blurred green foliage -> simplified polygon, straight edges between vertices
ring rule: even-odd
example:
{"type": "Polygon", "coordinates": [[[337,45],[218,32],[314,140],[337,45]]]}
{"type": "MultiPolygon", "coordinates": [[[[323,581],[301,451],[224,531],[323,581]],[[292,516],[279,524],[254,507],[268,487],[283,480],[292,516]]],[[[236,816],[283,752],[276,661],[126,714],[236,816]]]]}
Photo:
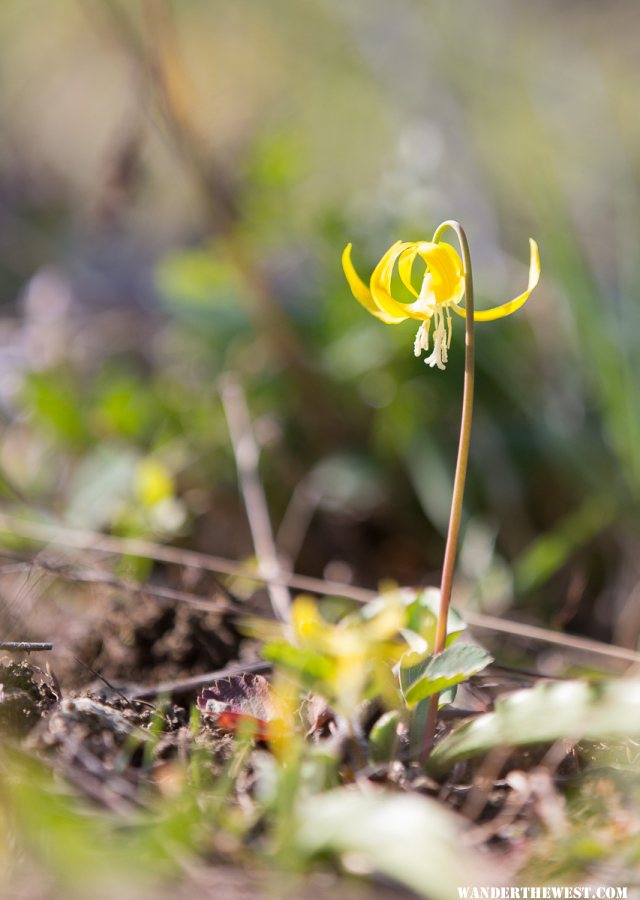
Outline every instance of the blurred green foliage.
{"type": "MultiPolygon", "coordinates": [[[[352,300],[340,268],[340,250],[351,239],[358,268],[366,272],[396,238],[428,238],[439,221],[454,217],[465,225],[476,267],[478,306],[504,300],[522,283],[530,234],[540,242],[542,285],[520,315],[479,331],[476,416],[455,602],[548,621],[636,647],[639,641],[637,532],[640,485],[640,281],[637,276],[640,222],[637,36],[640,12],[635,0],[612,3],[445,0],[333,0],[82,2],[63,0],[47,5],[5,0],[0,7],[0,490],[4,512],[58,519],[72,526],[168,540],[237,559],[253,556],[216,380],[230,369],[246,389],[262,454],[261,471],[282,552],[298,570],[366,583],[436,583],[441,562],[457,440],[463,341],[455,341],[447,374],[431,371],[412,356],[412,327],[382,328],[352,300]]],[[[313,755],[284,768],[262,753],[256,803],[228,804],[240,763],[234,757],[212,787],[205,757],[194,752],[190,773],[179,767],[181,794],[160,799],[128,829],[79,808],[39,764],[4,751],[0,759],[0,861],[9,858],[8,840],[19,842],[18,866],[43,866],[46,890],[81,896],[101,885],[105,896],[150,874],[167,879],[199,852],[216,855],[215,829],[234,847],[249,834],[265,854],[299,870],[326,852],[361,861],[435,897],[448,895],[454,863],[434,867],[424,849],[432,841],[442,861],[459,855],[459,839],[436,806],[415,795],[385,796],[382,804],[335,787],[334,765],[313,755]]],[[[619,836],[598,811],[598,845],[576,824],[532,861],[548,860],[550,877],[578,878],[619,836]]],[[[397,721],[376,732],[371,757],[385,762],[395,747],[397,721]]],[[[621,844],[623,861],[638,860],[636,818],[621,844]]],[[[530,730],[549,720],[547,701],[517,727],[530,730]]],[[[589,798],[588,784],[574,802],[579,815],[589,798]]]]}
{"type": "Polygon", "coordinates": [[[262,470],[276,526],[285,516],[298,567],[317,573],[337,564],[358,582],[434,580],[440,563],[456,443],[462,359],[458,340],[447,374],[427,371],[412,355],[410,325],[387,330],[369,319],[351,298],[338,264],[342,246],[353,239],[356,262],[364,272],[396,237],[429,237],[436,223],[452,216],[463,222],[471,240],[480,305],[509,297],[522,280],[529,234],[540,242],[543,284],[520,316],[479,331],[477,407],[461,565],[467,600],[493,610],[519,605],[525,614],[549,619],[558,613],[576,629],[637,644],[638,632],[617,632],[615,617],[626,609],[627,595],[609,600],[616,585],[640,580],[633,550],[640,485],[639,310],[635,255],[640,226],[634,30],[638,6],[622,0],[614,6],[490,1],[479,16],[475,3],[406,0],[395,6],[313,0],[302,8],[291,2],[80,4],[66,0],[42,18],[15,0],[7,0],[0,13],[1,81],[0,215],[6,226],[0,248],[0,285],[6,318],[0,372],[4,435],[0,461],[5,479],[29,504],[89,527],[180,539],[215,552],[244,557],[252,550],[235,495],[234,468],[216,389],[217,376],[232,368],[245,384],[264,453],[262,470]],[[134,473],[149,465],[161,466],[172,483],[160,510],[147,510],[134,473]],[[583,584],[579,602],[564,614],[565,596],[573,584],[583,584]]]}

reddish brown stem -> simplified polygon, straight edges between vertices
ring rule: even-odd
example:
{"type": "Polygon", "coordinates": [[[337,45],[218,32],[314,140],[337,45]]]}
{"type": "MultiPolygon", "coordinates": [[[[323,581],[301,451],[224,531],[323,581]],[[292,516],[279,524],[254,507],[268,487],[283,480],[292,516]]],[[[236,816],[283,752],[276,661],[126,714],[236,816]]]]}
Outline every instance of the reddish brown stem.
{"type": "MultiPolygon", "coordinates": [[[[442,652],[446,645],[448,612],[450,604],[460,525],[471,435],[474,383],[475,359],[474,326],[474,303],[472,270],[468,243],[462,226],[454,221],[447,221],[438,228],[434,236],[436,242],[444,230],[449,227],[456,232],[462,252],[465,282],[465,365],[461,422],[457,461],[454,479],[450,516],[442,572],[439,609],[434,649],[435,656],[442,652]]],[[[439,698],[439,693],[430,697],[422,757],[424,763],[428,757],[434,744],[439,698]]]]}

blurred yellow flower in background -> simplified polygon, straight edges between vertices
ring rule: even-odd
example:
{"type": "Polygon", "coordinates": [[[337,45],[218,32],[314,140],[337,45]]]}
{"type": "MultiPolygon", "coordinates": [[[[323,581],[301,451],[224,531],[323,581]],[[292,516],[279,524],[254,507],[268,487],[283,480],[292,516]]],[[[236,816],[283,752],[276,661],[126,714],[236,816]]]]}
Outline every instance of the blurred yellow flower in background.
{"type": "MultiPolygon", "coordinates": [[[[408,242],[398,241],[388,249],[374,269],[368,287],[359,277],[351,261],[351,242],[346,247],[341,258],[345,275],[355,297],[367,311],[387,324],[398,324],[410,318],[420,321],[414,345],[415,356],[429,349],[431,323],[434,319],[433,350],[424,362],[432,367],[445,368],[451,340],[451,309],[463,318],[467,314],[460,304],[465,294],[465,276],[463,263],[455,248],[444,242],[408,242]],[[403,285],[416,299],[408,304],[399,300],[392,294],[392,280],[396,265],[399,277],[403,285]],[[413,283],[413,268],[418,256],[425,265],[420,291],[416,290],[413,283]]],[[[509,315],[523,305],[538,283],[540,275],[540,261],[538,247],[534,240],[530,239],[530,269],[527,290],[511,301],[488,310],[474,312],[474,321],[489,321],[509,315]]]]}

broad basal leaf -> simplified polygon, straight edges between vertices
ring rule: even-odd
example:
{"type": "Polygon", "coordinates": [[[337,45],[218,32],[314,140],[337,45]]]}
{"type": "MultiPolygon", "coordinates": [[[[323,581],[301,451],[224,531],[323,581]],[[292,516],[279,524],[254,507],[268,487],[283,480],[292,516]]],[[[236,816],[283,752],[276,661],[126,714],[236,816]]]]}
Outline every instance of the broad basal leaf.
{"type": "Polygon", "coordinates": [[[351,857],[357,859],[359,872],[366,866],[373,872],[383,873],[409,888],[420,896],[438,900],[449,900],[457,895],[457,887],[460,883],[478,885],[487,884],[489,876],[481,861],[471,848],[464,846],[462,828],[454,815],[430,798],[349,787],[335,790],[305,799],[299,810],[296,840],[301,850],[311,856],[333,852],[341,855],[346,865],[351,857]]]}
{"type": "Polygon", "coordinates": [[[467,644],[458,643],[445,649],[442,653],[407,669],[401,669],[401,682],[406,702],[411,707],[423,699],[458,684],[484,668],[494,660],[483,648],[467,644]]]}
{"type": "Polygon", "coordinates": [[[615,739],[640,736],[640,680],[621,680],[616,682],[591,683],[576,681],[553,684],[541,684],[532,689],[520,691],[498,701],[494,712],[465,723],[454,730],[437,745],[430,757],[429,764],[433,770],[443,770],[459,760],[479,755],[498,745],[522,745],[550,742],[563,738],[592,740],[615,739]]]}
{"type": "Polygon", "coordinates": [[[377,721],[372,728],[369,735],[369,753],[371,761],[378,764],[390,762],[394,756],[398,741],[398,727],[401,720],[400,712],[394,710],[384,713],[377,721]]]}

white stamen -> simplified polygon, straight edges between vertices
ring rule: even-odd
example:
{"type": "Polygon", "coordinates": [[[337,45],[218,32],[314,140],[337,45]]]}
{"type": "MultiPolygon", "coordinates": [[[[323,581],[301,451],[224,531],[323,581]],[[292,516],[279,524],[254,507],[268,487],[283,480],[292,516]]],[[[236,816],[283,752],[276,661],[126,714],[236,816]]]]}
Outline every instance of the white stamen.
{"type": "Polygon", "coordinates": [[[441,370],[445,369],[448,358],[448,347],[450,342],[451,328],[450,315],[447,309],[448,317],[448,328],[441,308],[436,308],[434,316],[435,320],[435,326],[433,338],[434,347],[433,351],[429,357],[424,362],[431,367],[437,366],[441,370]]]}
{"type": "Polygon", "coordinates": [[[417,358],[421,355],[422,350],[429,350],[429,335],[431,320],[429,319],[423,321],[417,332],[414,344],[414,353],[417,358]]]}
{"type": "Polygon", "coordinates": [[[452,322],[451,313],[448,305],[438,304],[433,291],[431,274],[426,271],[416,307],[427,317],[420,326],[416,335],[414,346],[415,356],[420,357],[422,350],[429,350],[429,337],[432,317],[434,319],[433,352],[423,361],[431,367],[437,366],[441,370],[445,370],[452,336],[452,322]]]}

